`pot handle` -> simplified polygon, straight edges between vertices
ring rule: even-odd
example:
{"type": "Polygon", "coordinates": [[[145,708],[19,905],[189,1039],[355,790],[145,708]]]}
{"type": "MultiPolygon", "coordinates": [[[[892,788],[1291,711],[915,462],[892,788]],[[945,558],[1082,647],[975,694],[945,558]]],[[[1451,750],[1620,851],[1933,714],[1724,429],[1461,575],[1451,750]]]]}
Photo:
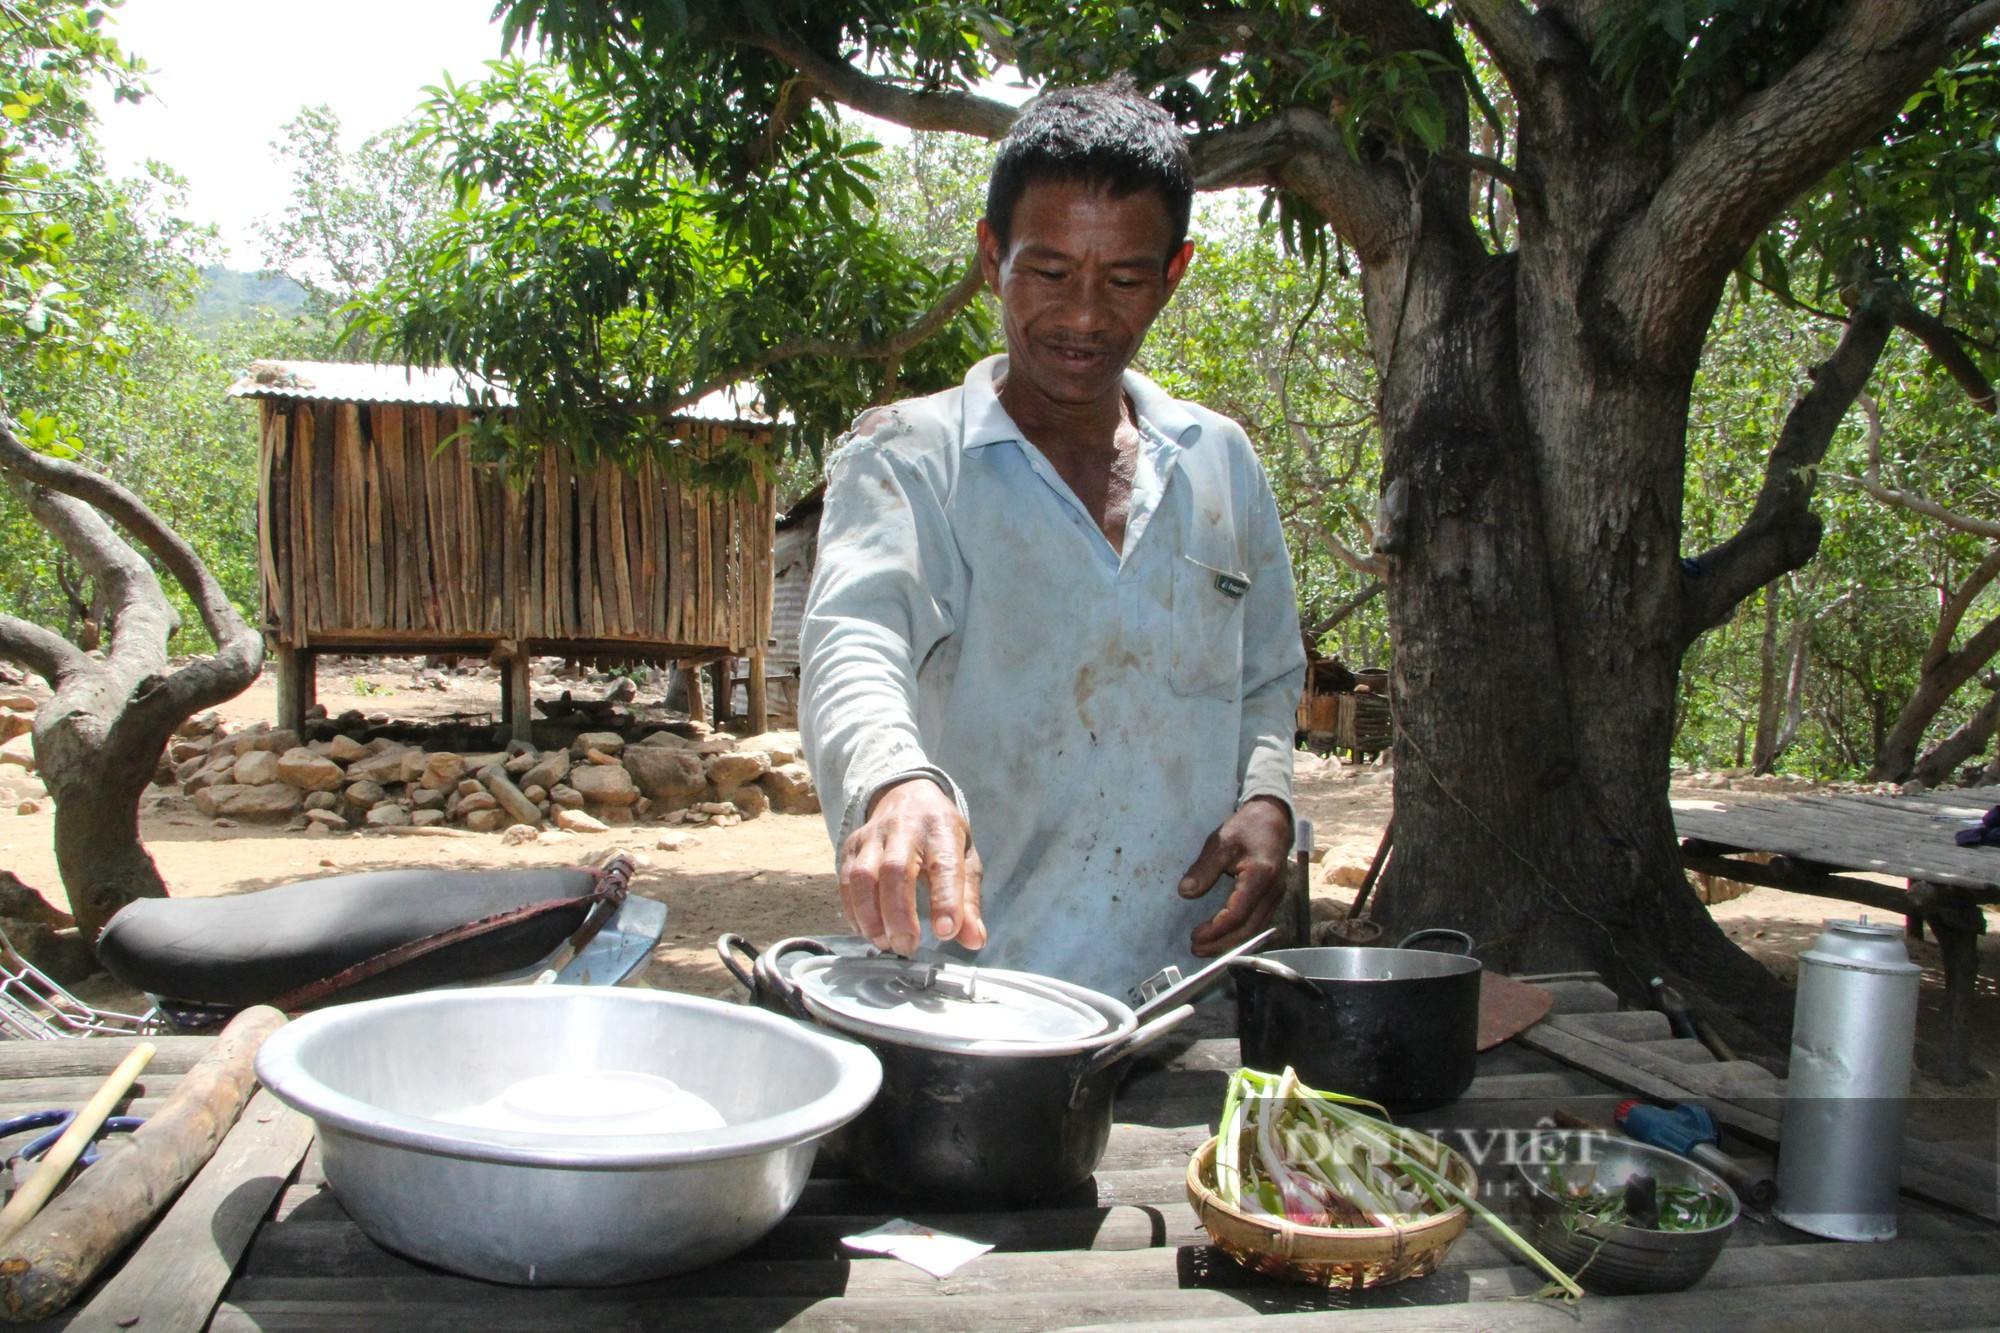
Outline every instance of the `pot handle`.
{"type": "Polygon", "coordinates": [[[1230,960],[1231,968],[1259,972],[1304,990],[1318,999],[1326,1000],[1325,993],[1315,980],[1307,977],[1290,967],[1267,957],[1255,955],[1244,955],[1230,960]]]}
{"type": "Polygon", "coordinates": [[[753,967],[760,952],[744,936],[731,932],[727,932],[718,937],[715,947],[718,957],[724,966],[753,998],[757,990],[754,976],[737,961],[735,955],[741,953],[753,967]]]}
{"type": "Polygon", "coordinates": [[[1449,939],[1458,943],[1460,953],[1466,956],[1471,956],[1475,945],[1473,938],[1465,932],[1450,928],[1437,927],[1421,929],[1407,936],[1395,946],[1399,949],[1408,949],[1415,941],[1435,937],[1449,939]]]}
{"type": "Polygon", "coordinates": [[[802,999],[798,986],[784,975],[779,965],[785,956],[792,953],[805,953],[823,956],[835,953],[831,947],[814,937],[791,937],[777,942],[762,954],[759,961],[765,964],[774,989],[790,1011],[801,1020],[811,1022],[812,1018],[802,999]]]}
{"type": "Polygon", "coordinates": [[[1138,1027],[1124,1039],[1108,1044],[1092,1053],[1073,1079],[1070,1105],[1073,1110],[1081,1104],[1086,1081],[1128,1058],[1163,1037],[1194,1015],[1193,1005],[1183,1005],[1138,1027]]]}
{"type": "Polygon", "coordinates": [[[1173,983],[1149,996],[1145,995],[1142,986],[1129,993],[1134,1002],[1136,1016],[1142,1022],[1179,1004],[1199,998],[1225,979],[1234,960],[1261,947],[1277,935],[1277,928],[1270,927],[1207,963],[1192,975],[1173,983]]]}

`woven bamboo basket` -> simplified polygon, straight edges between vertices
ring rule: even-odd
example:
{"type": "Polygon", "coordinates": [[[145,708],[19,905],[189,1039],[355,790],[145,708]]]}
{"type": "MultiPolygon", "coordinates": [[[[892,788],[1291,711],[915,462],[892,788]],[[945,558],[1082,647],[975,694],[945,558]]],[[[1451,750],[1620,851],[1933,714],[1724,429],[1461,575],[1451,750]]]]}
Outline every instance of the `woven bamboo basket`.
{"type": "MultiPolygon", "coordinates": [[[[1324,1228],[1296,1224],[1287,1220],[1248,1214],[1226,1203],[1213,1188],[1217,1139],[1211,1138],[1191,1157],[1187,1177],[1187,1195],[1198,1217],[1217,1247],[1241,1264],[1270,1276],[1332,1288],[1362,1290],[1433,1273],[1470,1222],[1470,1213],[1462,1204],[1410,1224],[1368,1228],[1324,1228]]],[[[1477,1189],[1477,1175],[1462,1155],[1447,1149],[1446,1178],[1470,1193],[1477,1189]]]]}

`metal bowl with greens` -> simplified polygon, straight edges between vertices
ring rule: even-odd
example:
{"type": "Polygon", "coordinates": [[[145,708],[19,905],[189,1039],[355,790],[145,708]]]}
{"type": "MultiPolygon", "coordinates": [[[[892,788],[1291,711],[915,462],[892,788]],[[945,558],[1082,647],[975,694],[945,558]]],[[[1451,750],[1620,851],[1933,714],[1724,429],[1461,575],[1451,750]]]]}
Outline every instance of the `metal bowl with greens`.
{"type": "Polygon", "coordinates": [[[1531,1237],[1536,1247],[1593,1293],[1622,1294],[1684,1290],[1699,1281],[1718,1257],[1739,1215],[1739,1202],[1727,1183],[1701,1165],[1661,1149],[1618,1136],[1589,1131],[1555,1131],[1530,1139],[1514,1169],[1526,1187],[1531,1237]]]}

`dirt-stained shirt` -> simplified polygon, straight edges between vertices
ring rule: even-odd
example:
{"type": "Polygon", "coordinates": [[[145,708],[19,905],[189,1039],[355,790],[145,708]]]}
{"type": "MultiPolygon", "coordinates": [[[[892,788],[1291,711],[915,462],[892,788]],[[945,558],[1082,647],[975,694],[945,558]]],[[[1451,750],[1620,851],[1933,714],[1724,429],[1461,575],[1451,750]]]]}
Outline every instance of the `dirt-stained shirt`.
{"type": "Polygon", "coordinates": [[[1202,900],[1182,900],[1176,887],[1210,833],[1250,796],[1290,799],[1295,715],[1305,669],[1291,568],[1269,482],[1239,426],[1128,371],[1124,381],[1142,439],[1122,551],[1113,548],[1080,500],[1004,411],[994,389],[1007,361],[999,355],[975,364],[960,387],[870,412],[830,455],[818,560],[803,624],[800,728],[837,849],[884,786],[919,773],[938,782],[961,804],[984,864],[983,914],[990,940],[976,955],[944,947],[977,963],[1049,974],[1117,996],[1169,963],[1190,967],[1189,933],[1227,900],[1228,879],[1202,900]]]}

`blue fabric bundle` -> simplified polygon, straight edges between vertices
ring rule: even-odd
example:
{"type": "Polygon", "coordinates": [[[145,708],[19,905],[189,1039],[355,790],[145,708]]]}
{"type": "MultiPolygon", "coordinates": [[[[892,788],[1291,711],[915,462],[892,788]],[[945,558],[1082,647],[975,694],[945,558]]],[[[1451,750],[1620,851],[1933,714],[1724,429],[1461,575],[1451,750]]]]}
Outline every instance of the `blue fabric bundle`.
{"type": "Polygon", "coordinates": [[[1955,836],[1957,844],[1963,846],[2000,846],[2000,804],[1985,812],[1979,826],[1958,831],[1955,836]]]}

